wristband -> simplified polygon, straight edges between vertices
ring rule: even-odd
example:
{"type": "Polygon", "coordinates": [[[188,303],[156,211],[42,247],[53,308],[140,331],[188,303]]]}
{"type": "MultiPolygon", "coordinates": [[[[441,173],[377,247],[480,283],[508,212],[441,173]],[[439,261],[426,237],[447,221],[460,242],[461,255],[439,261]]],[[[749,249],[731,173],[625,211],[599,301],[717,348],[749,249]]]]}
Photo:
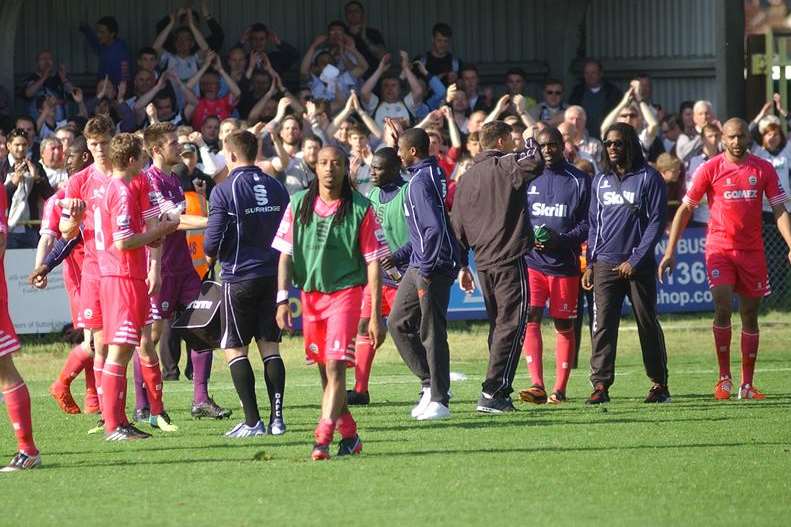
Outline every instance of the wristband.
{"type": "Polygon", "coordinates": [[[276,303],[279,304],[287,303],[289,298],[289,291],[287,290],[280,290],[277,292],[276,299],[276,303]]]}

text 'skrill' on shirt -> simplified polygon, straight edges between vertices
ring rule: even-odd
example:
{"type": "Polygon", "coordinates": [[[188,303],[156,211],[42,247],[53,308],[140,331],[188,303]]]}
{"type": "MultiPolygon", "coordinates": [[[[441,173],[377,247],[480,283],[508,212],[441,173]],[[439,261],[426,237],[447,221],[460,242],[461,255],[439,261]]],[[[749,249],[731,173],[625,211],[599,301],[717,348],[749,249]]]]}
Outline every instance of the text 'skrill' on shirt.
{"type": "Polygon", "coordinates": [[[665,184],[658,172],[647,164],[640,168],[624,175],[623,179],[619,179],[613,172],[601,173],[594,178],[592,185],[591,205],[589,211],[589,228],[588,245],[592,262],[600,261],[615,265],[628,261],[633,268],[644,265],[655,265],[654,249],[664,230],[667,212],[667,193],[665,184]]]}
{"type": "Polygon", "coordinates": [[[533,226],[544,225],[559,234],[558,246],[552,250],[540,251],[532,250],[525,256],[528,266],[549,275],[560,276],[575,276],[579,274],[579,256],[581,243],[588,238],[588,212],[590,197],[590,177],[565,161],[558,167],[545,167],[542,173],[527,185],[526,199],[528,215],[533,226]]]}

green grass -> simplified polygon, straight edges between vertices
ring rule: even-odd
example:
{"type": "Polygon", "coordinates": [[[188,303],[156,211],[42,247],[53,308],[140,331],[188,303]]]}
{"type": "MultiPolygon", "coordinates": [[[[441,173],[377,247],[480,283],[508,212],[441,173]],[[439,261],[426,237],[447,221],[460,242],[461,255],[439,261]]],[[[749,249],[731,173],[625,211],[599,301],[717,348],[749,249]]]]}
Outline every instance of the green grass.
{"type": "MultiPolygon", "coordinates": [[[[757,384],[770,395],[765,401],[716,403],[710,394],[717,373],[708,320],[679,316],[666,323],[673,404],[648,407],[641,402],[648,387],[639,356],[636,331],[626,322],[621,337],[617,379],[608,408],[586,408],[588,341],[583,342],[581,367],[572,374],[568,404],[558,407],[520,407],[517,414],[492,417],[473,412],[485,363],[485,328],[455,323],[451,336],[452,370],[469,376],[466,382],[453,382],[452,420],[420,424],[408,417],[418,388],[388,341],[374,364],[371,406],[354,411],[365,446],[362,456],[316,464],[308,460],[320,393],[316,371],[303,366],[297,338],[287,339],[283,346],[288,368],[286,403],[287,435],[242,441],[222,437],[232,422],[192,422],[188,413],[192,387],[185,381],[166,384],[166,402],[180,432],[142,442],[111,444],[85,434],[95,418],[60,414],[46,392],[65,355],[65,346],[31,342],[16,359],[32,390],[35,431],[45,464],[40,470],[0,477],[0,525],[214,525],[546,525],[788,525],[791,514],[791,392],[789,385],[791,331],[786,315],[770,314],[763,323],[757,384]]],[[[211,389],[216,399],[241,414],[228,373],[217,354],[211,389]]],[[[0,456],[7,460],[16,448],[6,419],[0,419],[0,456]]],[[[268,412],[260,362],[255,360],[262,411],[268,412]]],[[[517,389],[528,384],[524,361],[515,380],[517,389]]],[[[548,382],[555,376],[551,353],[545,353],[548,382]]],[[[545,327],[546,348],[554,341],[545,327]]]]}

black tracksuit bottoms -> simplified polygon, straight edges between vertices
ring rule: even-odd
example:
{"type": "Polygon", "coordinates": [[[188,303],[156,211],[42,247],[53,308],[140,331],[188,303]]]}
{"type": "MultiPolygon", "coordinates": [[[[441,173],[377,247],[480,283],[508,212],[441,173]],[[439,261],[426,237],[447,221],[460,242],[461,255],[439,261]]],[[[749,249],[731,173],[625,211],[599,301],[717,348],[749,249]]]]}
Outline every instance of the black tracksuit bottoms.
{"type": "Polygon", "coordinates": [[[428,280],[419,274],[415,268],[409,267],[405,273],[399,285],[395,301],[388,319],[388,328],[401,357],[410,369],[420,380],[423,387],[431,387],[431,401],[439,402],[447,406],[449,401],[450,378],[449,349],[447,337],[447,314],[450,295],[450,288],[454,281],[453,277],[438,273],[433,273],[428,280]]]}
{"type": "Polygon", "coordinates": [[[594,262],[593,267],[594,293],[594,310],[590,381],[594,385],[601,383],[607,388],[612,385],[615,379],[615,364],[619,325],[621,317],[621,309],[626,296],[630,299],[637,325],[643,360],[646,373],[653,383],[668,384],[667,356],[664,336],[656,314],[657,292],[655,266],[648,265],[636,269],[631,279],[620,278],[617,272],[613,271],[614,265],[603,262],[594,262]]]}
{"type": "Polygon", "coordinates": [[[478,271],[478,277],[490,325],[488,338],[489,362],[485,379],[481,386],[483,392],[494,397],[507,397],[513,392],[512,385],[518,364],[523,344],[529,305],[528,272],[523,260],[520,258],[506,266],[478,271]]]}

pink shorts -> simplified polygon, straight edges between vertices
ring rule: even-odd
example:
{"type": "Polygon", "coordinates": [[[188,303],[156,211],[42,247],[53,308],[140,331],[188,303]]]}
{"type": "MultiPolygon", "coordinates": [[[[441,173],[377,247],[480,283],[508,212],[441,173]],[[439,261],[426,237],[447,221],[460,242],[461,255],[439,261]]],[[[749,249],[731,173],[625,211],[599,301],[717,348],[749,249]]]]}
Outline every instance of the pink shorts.
{"type": "Polygon", "coordinates": [[[707,253],[705,257],[708,282],[711,288],[722,285],[733,286],[736,293],[743,296],[755,298],[767,296],[771,293],[765,256],[763,252],[759,251],[720,250],[715,252],[707,253]]]}
{"type": "Polygon", "coordinates": [[[544,308],[549,299],[549,315],[554,319],[576,319],[580,280],[578,276],[558,276],[548,275],[529,267],[528,272],[529,285],[530,307],[539,308],[544,308]]]}
{"type": "Polygon", "coordinates": [[[331,293],[309,292],[302,292],[303,322],[303,331],[307,364],[325,364],[329,361],[345,361],[348,367],[353,367],[355,363],[355,338],[360,317],[363,287],[358,286],[331,293]]]}
{"type": "Polygon", "coordinates": [[[84,328],[91,329],[102,329],[102,324],[103,316],[100,297],[101,281],[99,277],[85,276],[82,281],[80,291],[80,301],[81,321],[84,328]]]}
{"type": "Polygon", "coordinates": [[[8,309],[8,304],[7,299],[0,299],[0,357],[8,355],[20,349],[21,345],[10,317],[8,309]]]}
{"type": "MultiPolygon", "coordinates": [[[[382,287],[381,302],[381,314],[384,318],[389,315],[393,307],[397,292],[397,287],[385,285],[382,287]]],[[[361,319],[370,319],[371,315],[371,297],[370,288],[366,284],[363,293],[361,312],[361,319]]]]}
{"type": "Polygon", "coordinates": [[[119,277],[102,277],[101,282],[101,300],[104,307],[103,318],[103,332],[105,344],[138,346],[143,328],[147,325],[150,311],[148,289],[145,281],[119,277]]]}
{"type": "Polygon", "coordinates": [[[179,306],[186,306],[193,301],[200,295],[201,281],[196,271],[191,267],[188,271],[180,274],[162,276],[162,284],[159,292],[151,296],[150,300],[151,306],[151,315],[154,320],[166,320],[171,318],[175,309],[179,306]]]}

